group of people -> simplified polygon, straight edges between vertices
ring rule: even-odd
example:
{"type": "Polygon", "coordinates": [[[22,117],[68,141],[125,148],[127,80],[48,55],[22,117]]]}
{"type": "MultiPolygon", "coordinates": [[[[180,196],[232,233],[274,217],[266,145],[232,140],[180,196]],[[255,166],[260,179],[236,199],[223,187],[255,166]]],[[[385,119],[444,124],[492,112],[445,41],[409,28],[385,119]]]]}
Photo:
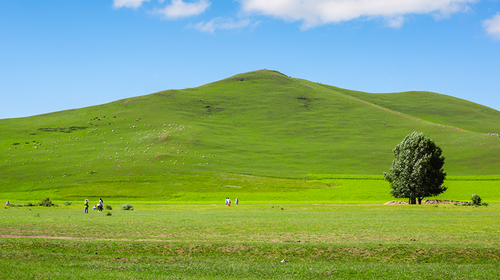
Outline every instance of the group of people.
{"type": "MultiPolygon", "coordinates": [[[[231,206],[231,201],[229,197],[228,196],[225,200],[226,207],[227,206],[231,206]]],[[[239,200],[237,196],[235,200],[235,205],[238,206],[239,200]]]]}
{"type": "MultiPolygon", "coordinates": [[[[98,212],[102,212],[103,210],[103,202],[102,198],[100,198],[98,204],[96,204],[93,208],[93,210],[98,210],[98,212]]],[[[89,200],[87,199],[85,199],[84,205],[85,209],[85,213],[88,213],[89,204],[89,200]]]]}

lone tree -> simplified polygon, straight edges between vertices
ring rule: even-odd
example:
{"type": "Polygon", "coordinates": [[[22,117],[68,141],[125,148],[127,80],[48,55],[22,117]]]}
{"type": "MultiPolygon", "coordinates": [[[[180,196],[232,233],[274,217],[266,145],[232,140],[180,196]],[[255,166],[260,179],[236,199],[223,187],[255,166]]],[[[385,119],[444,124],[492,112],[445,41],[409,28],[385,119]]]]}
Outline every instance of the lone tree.
{"type": "Polygon", "coordinates": [[[389,181],[391,186],[391,195],[395,198],[409,198],[409,204],[416,204],[417,200],[419,205],[424,197],[436,196],[448,189],[443,184],[446,174],[443,169],[444,161],[442,154],[442,150],[429,138],[422,133],[413,132],[405,137],[403,141],[394,148],[393,151],[395,158],[389,171],[384,173],[385,180],[389,181]]]}

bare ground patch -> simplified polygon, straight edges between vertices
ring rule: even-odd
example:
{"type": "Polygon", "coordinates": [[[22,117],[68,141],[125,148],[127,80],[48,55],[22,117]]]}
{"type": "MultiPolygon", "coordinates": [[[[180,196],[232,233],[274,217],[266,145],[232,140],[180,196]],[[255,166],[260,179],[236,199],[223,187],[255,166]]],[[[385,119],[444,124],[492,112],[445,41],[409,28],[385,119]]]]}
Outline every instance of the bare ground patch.
{"type": "MultiPolygon", "coordinates": [[[[422,204],[461,204],[470,203],[468,202],[461,201],[443,200],[424,200],[423,199],[422,204]]],[[[386,203],[383,204],[386,205],[394,205],[405,204],[409,204],[409,202],[407,201],[390,201],[386,203]]]]}

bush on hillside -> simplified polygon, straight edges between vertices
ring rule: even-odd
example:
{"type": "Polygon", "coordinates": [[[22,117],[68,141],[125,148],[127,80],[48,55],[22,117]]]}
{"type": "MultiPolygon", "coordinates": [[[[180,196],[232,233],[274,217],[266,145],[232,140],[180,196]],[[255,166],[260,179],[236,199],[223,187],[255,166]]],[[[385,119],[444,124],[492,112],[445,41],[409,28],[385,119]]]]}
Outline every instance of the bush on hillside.
{"type": "Polygon", "coordinates": [[[134,206],[128,203],[125,204],[121,206],[122,210],[133,210],[133,208],[134,206]]]}
{"type": "Polygon", "coordinates": [[[482,202],[482,200],[479,195],[475,194],[473,194],[471,200],[473,201],[468,203],[454,204],[457,206],[488,206],[488,203],[482,202]]]}
{"type": "Polygon", "coordinates": [[[54,206],[54,205],[51,201],[49,197],[43,199],[41,200],[43,201],[39,202],[39,206],[43,206],[48,207],[54,206]]]}
{"type": "Polygon", "coordinates": [[[105,204],[105,209],[108,210],[112,210],[112,206],[107,204],[106,206],[105,204]]]}
{"type": "Polygon", "coordinates": [[[472,204],[477,205],[481,205],[481,202],[482,200],[479,195],[475,194],[473,194],[472,197],[472,204]]]}
{"type": "Polygon", "coordinates": [[[65,201],[67,202],[64,202],[64,203],[65,206],[69,206],[73,203],[69,201],[65,201]]]}

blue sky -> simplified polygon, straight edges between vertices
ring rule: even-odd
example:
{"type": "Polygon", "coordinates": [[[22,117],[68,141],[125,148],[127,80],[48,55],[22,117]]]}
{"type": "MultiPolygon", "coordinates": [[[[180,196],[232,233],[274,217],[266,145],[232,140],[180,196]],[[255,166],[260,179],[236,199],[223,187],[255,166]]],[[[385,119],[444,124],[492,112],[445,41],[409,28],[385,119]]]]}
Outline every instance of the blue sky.
{"type": "Polygon", "coordinates": [[[195,87],[240,73],[266,68],[280,71],[287,75],[344,88],[376,93],[397,92],[413,90],[432,91],[465,99],[500,110],[500,0],[244,0],[226,1],[204,0],[102,0],[71,1],[65,0],[4,0],[0,6],[0,118],[22,117],[63,110],[90,106],[173,88],[195,87]]]}

